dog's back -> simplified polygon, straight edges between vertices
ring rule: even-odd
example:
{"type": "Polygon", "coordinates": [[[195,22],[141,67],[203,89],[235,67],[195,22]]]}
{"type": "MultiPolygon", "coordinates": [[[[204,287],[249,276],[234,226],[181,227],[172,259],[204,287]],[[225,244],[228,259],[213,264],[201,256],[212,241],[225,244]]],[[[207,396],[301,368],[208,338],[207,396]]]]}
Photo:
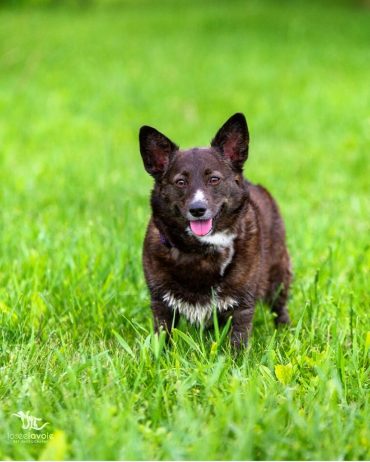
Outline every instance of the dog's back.
{"type": "MultiPolygon", "coordinates": [[[[261,249],[263,264],[263,268],[261,278],[264,282],[261,292],[259,297],[271,305],[272,309],[279,315],[281,308],[285,305],[288,293],[287,289],[291,281],[291,267],[290,260],[286,245],[285,228],[278,206],[276,202],[267,189],[260,185],[254,185],[249,182],[248,186],[250,197],[250,201],[256,209],[261,232],[261,249]]],[[[278,322],[288,322],[289,318],[284,312],[284,318],[279,317],[278,322]]]]}

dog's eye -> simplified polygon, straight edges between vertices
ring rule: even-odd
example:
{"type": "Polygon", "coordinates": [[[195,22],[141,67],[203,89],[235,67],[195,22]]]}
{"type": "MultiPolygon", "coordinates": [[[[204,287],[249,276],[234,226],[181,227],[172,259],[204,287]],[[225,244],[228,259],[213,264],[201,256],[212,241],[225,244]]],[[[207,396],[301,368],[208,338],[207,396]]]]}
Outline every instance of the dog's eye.
{"type": "Polygon", "coordinates": [[[186,186],[186,181],[183,179],[180,179],[176,180],[175,184],[179,187],[183,187],[186,186]]]}
{"type": "Polygon", "coordinates": [[[220,178],[216,176],[212,176],[209,180],[209,182],[211,185],[215,185],[219,184],[220,180],[220,178]]]}

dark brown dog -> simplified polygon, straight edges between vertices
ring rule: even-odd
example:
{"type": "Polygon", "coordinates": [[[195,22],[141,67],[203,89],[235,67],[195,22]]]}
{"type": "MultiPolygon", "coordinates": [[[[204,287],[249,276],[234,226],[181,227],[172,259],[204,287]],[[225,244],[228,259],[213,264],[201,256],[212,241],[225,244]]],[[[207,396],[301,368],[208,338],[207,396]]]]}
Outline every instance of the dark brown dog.
{"type": "Polygon", "coordinates": [[[231,343],[238,347],[247,344],[256,301],[263,300],[270,304],[272,311],[276,313],[276,324],[289,323],[289,317],[286,305],[291,276],[289,255],[286,248],[284,225],[276,203],[268,191],[261,186],[251,184],[243,178],[242,167],[248,156],[249,133],[244,115],[239,113],[231,117],[217,133],[209,148],[197,148],[182,150],[154,128],[143,126],[140,131],[140,149],[145,168],[155,178],[155,185],[151,196],[152,214],[144,241],[143,260],[145,276],[150,291],[155,330],[162,328],[170,332],[181,313],[191,322],[208,322],[215,308],[221,323],[232,315],[231,343]]]}

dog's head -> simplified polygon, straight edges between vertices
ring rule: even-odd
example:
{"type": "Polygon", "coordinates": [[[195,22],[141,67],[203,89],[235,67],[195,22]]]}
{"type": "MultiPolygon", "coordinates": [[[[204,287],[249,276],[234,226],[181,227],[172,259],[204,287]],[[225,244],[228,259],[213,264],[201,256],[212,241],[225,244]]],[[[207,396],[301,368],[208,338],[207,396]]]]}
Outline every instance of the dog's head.
{"type": "Polygon", "coordinates": [[[230,118],[220,129],[212,141],[210,148],[195,148],[187,150],[180,150],[176,144],[155,129],[144,125],[140,130],[140,149],[145,168],[155,179],[155,185],[152,195],[152,205],[154,217],[162,221],[171,235],[180,235],[184,238],[191,236],[201,241],[207,236],[230,229],[240,208],[243,204],[247,193],[242,174],[243,165],[248,156],[249,133],[246,120],[243,114],[237,113],[230,118]]]}

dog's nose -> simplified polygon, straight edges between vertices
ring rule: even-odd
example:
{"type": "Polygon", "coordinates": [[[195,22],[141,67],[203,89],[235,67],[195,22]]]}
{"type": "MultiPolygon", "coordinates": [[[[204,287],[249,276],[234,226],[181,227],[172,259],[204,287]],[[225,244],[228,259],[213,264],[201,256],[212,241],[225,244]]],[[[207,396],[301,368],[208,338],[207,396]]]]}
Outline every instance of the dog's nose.
{"type": "Polygon", "coordinates": [[[199,218],[203,216],[205,213],[207,209],[205,202],[197,201],[190,204],[189,211],[195,218],[199,218]]]}

